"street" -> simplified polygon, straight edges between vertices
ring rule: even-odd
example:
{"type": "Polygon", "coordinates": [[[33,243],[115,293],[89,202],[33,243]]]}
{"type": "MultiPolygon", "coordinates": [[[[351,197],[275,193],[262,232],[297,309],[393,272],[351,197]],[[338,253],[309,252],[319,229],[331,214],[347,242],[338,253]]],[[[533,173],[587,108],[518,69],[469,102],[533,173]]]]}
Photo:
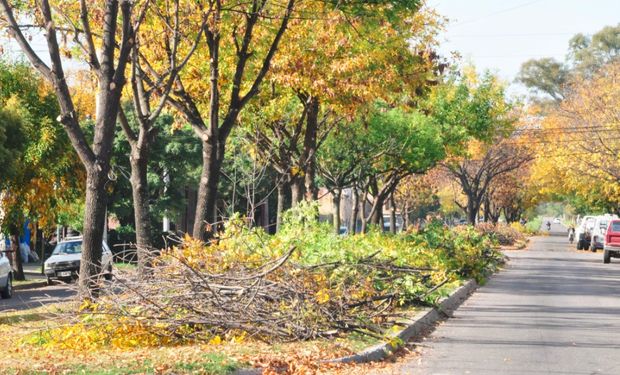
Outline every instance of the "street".
{"type": "Polygon", "coordinates": [[[441,324],[431,336],[420,344],[421,354],[398,371],[406,374],[620,374],[620,334],[620,261],[615,259],[608,265],[602,264],[602,253],[578,252],[568,243],[563,226],[554,224],[550,230],[555,236],[532,238],[529,250],[506,252],[511,260],[504,269],[490,279],[488,284],[478,289],[456,312],[454,317],[441,324]]]}
{"type": "Polygon", "coordinates": [[[25,310],[35,308],[44,305],[60,302],[70,298],[75,295],[76,284],[56,284],[58,285],[49,286],[42,288],[23,290],[16,290],[12,298],[10,299],[0,299],[0,314],[11,311],[18,310],[25,310]]]}

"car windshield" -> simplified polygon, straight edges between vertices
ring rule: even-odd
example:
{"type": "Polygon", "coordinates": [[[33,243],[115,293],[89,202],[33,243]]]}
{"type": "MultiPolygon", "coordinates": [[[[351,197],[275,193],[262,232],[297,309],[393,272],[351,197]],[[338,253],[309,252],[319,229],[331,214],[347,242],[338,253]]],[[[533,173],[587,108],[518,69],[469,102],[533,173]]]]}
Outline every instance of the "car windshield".
{"type": "Polygon", "coordinates": [[[612,222],[612,231],[615,232],[620,232],[620,222],[612,222]]]}
{"type": "Polygon", "coordinates": [[[608,225],[608,221],[601,221],[600,224],[600,228],[604,230],[606,230],[606,229],[608,225]]]}
{"type": "Polygon", "coordinates": [[[62,242],[58,244],[55,248],[52,253],[52,255],[71,254],[77,254],[81,253],[82,242],[80,241],[73,241],[71,242],[62,242]]]}

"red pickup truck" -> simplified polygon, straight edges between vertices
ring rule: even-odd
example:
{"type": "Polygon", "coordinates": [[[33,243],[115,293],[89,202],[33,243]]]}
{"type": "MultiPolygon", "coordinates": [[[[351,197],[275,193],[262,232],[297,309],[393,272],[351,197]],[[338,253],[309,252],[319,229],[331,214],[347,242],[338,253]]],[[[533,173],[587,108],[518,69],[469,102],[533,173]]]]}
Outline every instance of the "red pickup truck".
{"type": "Polygon", "coordinates": [[[611,257],[620,257],[620,219],[612,219],[609,223],[607,229],[605,237],[604,248],[604,263],[610,263],[611,257]]]}

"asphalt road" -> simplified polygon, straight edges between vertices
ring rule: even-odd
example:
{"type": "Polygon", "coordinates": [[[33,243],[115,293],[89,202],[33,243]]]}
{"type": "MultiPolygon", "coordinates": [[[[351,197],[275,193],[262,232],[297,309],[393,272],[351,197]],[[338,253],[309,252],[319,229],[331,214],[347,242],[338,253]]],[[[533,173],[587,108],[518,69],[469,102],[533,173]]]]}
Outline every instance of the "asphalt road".
{"type": "Polygon", "coordinates": [[[420,343],[420,355],[397,371],[406,374],[620,374],[620,259],[613,259],[611,264],[602,264],[602,253],[578,252],[568,245],[565,229],[560,225],[553,225],[550,231],[558,236],[533,238],[529,250],[506,252],[511,259],[506,268],[494,276],[458,309],[454,317],[441,324],[429,338],[420,343]]]}
{"type": "Polygon", "coordinates": [[[60,284],[41,288],[26,290],[15,290],[12,299],[0,299],[0,315],[5,312],[20,310],[25,310],[53,303],[57,303],[70,298],[76,294],[75,290],[76,288],[75,284],[60,284]]]}

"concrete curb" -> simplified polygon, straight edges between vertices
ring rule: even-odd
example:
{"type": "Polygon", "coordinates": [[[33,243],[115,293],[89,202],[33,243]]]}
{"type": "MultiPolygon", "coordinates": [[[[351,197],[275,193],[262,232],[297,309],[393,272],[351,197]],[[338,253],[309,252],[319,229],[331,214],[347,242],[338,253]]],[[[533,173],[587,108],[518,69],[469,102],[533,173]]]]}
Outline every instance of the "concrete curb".
{"type": "Polygon", "coordinates": [[[27,290],[39,288],[47,286],[47,281],[39,281],[41,282],[36,282],[25,284],[19,285],[15,285],[13,286],[13,290],[17,291],[22,290],[27,290]]]}
{"type": "MultiPolygon", "coordinates": [[[[479,286],[475,280],[470,280],[449,295],[441,300],[435,308],[427,308],[417,314],[412,319],[408,321],[409,324],[402,330],[394,334],[389,336],[388,342],[382,343],[366,349],[359,353],[335,359],[322,361],[320,363],[359,363],[376,362],[384,360],[393,354],[408,342],[411,338],[420,337],[432,331],[438,321],[452,316],[454,312],[479,286]]],[[[256,368],[236,370],[235,375],[259,375],[263,373],[263,369],[256,368]]]]}
{"type": "Polygon", "coordinates": [[[451,316],[460,305],[478,286],[476,280],[470,280],[446,297],[441,300],[437,307],[425,309],[419,313],[412,319],[407,327],[389,337],[389,341],[366,349],[360,353],[327,361],[324,363],[363,363],[380,361],[385,359],[394,353],[413,337],[419,337],[430,331],[438,321],[451,316]]]}

